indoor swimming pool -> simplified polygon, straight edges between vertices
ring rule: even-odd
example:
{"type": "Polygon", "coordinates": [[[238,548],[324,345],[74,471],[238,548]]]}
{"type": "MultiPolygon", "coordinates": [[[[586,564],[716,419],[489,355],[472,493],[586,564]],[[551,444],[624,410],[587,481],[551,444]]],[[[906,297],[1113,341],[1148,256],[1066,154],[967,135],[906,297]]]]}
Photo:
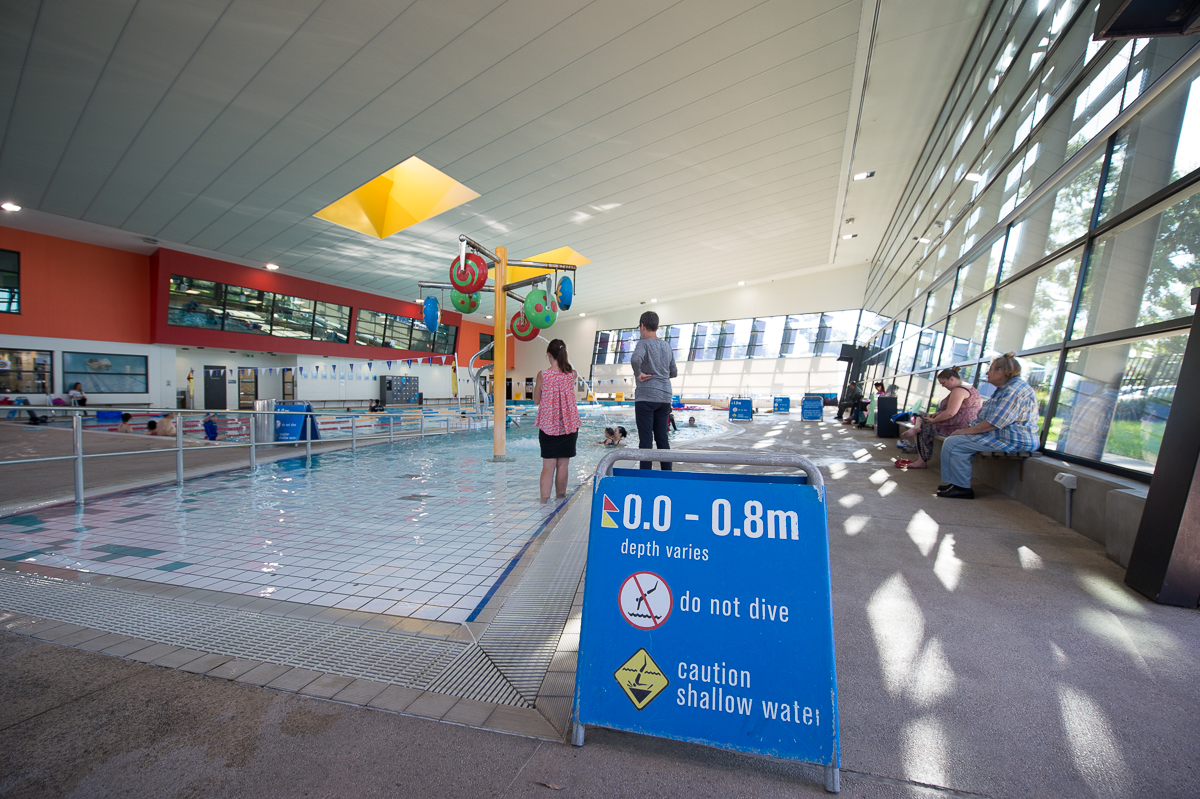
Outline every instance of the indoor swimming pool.
{"type": "MultiPolygon", "coordinates": [[[[62,506],[0,519],[0,560],[133,579],[166,585],[452,623],[470,620],[567,500],[538,501],[540,463],[536,431],[531,419],[508,430],[508,462],[492,462],[492,431],[476,430],[433,439],[403,441],[314,456],[309,469],[301,457],[189,480],[180,488],[172,484],[103,497],[81,508],[62,506]]],[[[600,444],[605,426],[625,425],[637,443],[632,407],[586,410],[568,492],[587,482],[601,457],[611,449],[600,444]]],[[[676,449],[732,429],[718,412],[685,411],[672,443],[676,449]],[[696,427],[685,426],[688,415],[697,418],[696,427]]]]}

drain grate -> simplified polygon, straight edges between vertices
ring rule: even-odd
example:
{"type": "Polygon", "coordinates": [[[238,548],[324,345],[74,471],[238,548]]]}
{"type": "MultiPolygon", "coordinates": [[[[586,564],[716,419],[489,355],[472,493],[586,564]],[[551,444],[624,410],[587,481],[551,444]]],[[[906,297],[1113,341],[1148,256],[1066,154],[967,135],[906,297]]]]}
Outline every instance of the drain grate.
{"type": "Polygon", "coordinates": [[[472,647],[450,666],[445,673],[431,683],[429,691],[463,697],[479,701],[533,708],[533,702],[523,697],[491,661],[483,650],[476,646],[472,647]]]}
{"type": "Polygon", "coordinates": [[[473,646],[400,633],[366,630],[329,623],[293,619],[130,594],[32,576],[0,573],[0,608],[219,655],[256,660],[426,690],[473,646]]]}
{"type": "Polygon", "coordinates": [[[531,699],[536,697],[560,641],[585,566],[590,514],[590,495],[584,487],[581,495],[554,530],[523,575],[519,584],[481,637],[479,643],[490,659],[522,696],[531,699]]]}

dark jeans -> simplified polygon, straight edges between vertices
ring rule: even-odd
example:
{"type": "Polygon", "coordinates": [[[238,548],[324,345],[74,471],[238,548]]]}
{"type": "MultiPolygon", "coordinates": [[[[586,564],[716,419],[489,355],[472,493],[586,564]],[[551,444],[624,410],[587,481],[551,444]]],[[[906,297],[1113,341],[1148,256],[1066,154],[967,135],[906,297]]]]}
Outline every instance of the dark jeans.
{"type": "MultiPolygon", "coordinates": [[[[669,419],[671,407],[669,402],[652,403],[638,400],[635,404],[635,415],[639,441],[639,448],[646,449],[652,449],[652,440],[661,451],[670,449],[668,434],[669,419]]],[[[642,461],[639,467],[643,469],[652,469],[652,461],[642,461]]],[[[668,462],[661,462],[660,466],[661,470],[672,470],[672,464],[668,462]]]]}

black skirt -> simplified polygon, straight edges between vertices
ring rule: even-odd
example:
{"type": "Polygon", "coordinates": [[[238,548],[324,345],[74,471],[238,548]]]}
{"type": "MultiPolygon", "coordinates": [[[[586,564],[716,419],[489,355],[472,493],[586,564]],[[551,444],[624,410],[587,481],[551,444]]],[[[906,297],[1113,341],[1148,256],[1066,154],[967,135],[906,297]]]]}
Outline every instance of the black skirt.
{"type": "Polygon", "coordinates": [[[539,440],[542,459],[555,459],[572,458],[576,456],[576,447],[578,431],[562,435],[549,435],[539,429],[539,440]]]}

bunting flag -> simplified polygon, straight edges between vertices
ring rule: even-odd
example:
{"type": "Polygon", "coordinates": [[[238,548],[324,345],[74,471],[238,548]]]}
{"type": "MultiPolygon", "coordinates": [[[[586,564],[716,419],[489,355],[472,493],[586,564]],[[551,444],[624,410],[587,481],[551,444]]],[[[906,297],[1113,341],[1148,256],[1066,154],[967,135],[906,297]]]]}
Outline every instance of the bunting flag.
{"type": "Polygon", "coordinates": [[[349,363],[348,366],[350,374],[354,374],[354,363],[349,363]]]}
{"type": "Polygon", "coordinates": [[[330,364],[330,369],[333,374],[336,374],[337,370],[337,364],[330,364]]]}
{"type": "Polygon", "coordinates": [[[394,363],[390,360],[386,361],[388,369],[390,370],[392,367],[392,363],[394,363]]]}
{"type": "Polygon", "coordinates": [[[368,361],[366,365],[369,371],[373,370],[373,362],[369,361],[368,361]]]}

